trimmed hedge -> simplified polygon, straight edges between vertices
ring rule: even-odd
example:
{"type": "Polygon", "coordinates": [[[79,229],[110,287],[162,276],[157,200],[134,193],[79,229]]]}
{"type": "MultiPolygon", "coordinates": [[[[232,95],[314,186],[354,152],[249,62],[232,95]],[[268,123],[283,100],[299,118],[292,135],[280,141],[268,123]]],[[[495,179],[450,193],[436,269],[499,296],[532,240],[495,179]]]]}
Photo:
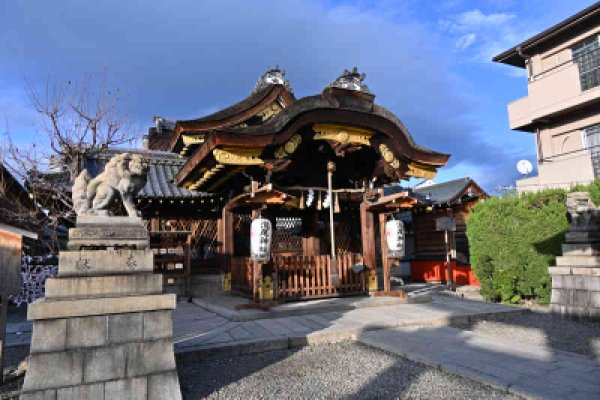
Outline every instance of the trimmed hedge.
{"type": "MultiPolygon", "coordinates": [[[[539,303],[546,304],[550,301],[551,281],[547,268],[554,263],[556,256],[561,254],[561,245],[568,227],[565,202],[567,193],[562,190],[549,190],[541,192],[513,197],[500,198],[493,197],[474,206],[467,220],[467,233],[469,240],[472,267],[481,285],[481,293],[487,300],[516,303],[524,299],[536,298],[539,303]]],[[[600,197],[600,184],[594,183],[589,188],[595,203],[600,197]]]]}

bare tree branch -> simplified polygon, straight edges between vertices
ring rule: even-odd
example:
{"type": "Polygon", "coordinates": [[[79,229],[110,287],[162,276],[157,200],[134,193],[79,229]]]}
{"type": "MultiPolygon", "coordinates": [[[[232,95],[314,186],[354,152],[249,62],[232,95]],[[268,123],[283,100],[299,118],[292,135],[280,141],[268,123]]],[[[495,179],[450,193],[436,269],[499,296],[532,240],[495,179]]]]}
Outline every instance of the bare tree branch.
{"type": "MultiPolygon", "coordinates": [[[[132,143],[136,137],[119,90],[108,87],[105,73],[98,76],[90,75],[76,81],[61,82],[47,78],[43,91],[26,82],[26,89],[33,107],[40,116],[42,130],[48,137],[49,149],[40,149],[33,143],[29,146],[17,146],[8,131],[6,143],[2,144],[0,162],[20,182],[26,185],[33,200],[25,206],[15,199],[12,204],[1,206],[0,213],[4,213],[3,218],[32,222],[52,233],[58,226],[74,218],[69,189],[70,185],[82,170],[85,153],[99,149],[132,143]]],[[[8,183],[0,180],[0,198],[5,198],[11,190],[8,183]]]]}

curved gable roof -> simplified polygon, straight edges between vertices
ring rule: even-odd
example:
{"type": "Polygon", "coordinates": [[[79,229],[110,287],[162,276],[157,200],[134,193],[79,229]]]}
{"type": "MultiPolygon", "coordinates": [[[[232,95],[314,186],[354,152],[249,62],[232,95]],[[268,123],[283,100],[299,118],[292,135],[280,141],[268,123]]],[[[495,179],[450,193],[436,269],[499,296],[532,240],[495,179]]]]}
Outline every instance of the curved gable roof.
{"type": "Polygon", "coordinates": [[[374,96],[356,91],[328,87],[319,95],[305,97],[298,100],[262,125],[243,127],[224,126],[211,132],[201,146],[197,148],[175,179],[180,183],[214,149],[221,146],[262,147],[280,145],[288,140],[304,126],[319,123],[336,123],[361,127],[383,133],[386,137],[386,142],[396,154],[406,159],[437,167],[445,165],[450,156],[421,146],[416,143],[407,129],[395,115],[383,107],[373,104],[374,96]]]}

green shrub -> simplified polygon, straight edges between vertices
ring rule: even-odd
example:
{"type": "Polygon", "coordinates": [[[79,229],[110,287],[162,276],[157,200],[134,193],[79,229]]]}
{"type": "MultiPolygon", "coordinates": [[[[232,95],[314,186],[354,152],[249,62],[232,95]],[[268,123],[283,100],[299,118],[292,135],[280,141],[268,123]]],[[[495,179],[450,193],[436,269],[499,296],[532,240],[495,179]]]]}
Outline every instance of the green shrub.
{"type": "MultiPolygon", "coordinates": [[[[538,193],[504,198],[493,197],[474,206],[467,222],[467,232],[469,240],[471,257],[471,265],[481,285],[481,294],[488,300],[516,303],[525,298],[535,298],[541,303],[549,303],[551,288],[551,280],[547,268],[554,263],[555,257],[561,253],[561,245],[568,227],[565,202],[566,194],[564,190],[549,190],[538,193]]],[[[600,193],[600,184],[596,190],[600,193]]]]}
{"type": "Polygon", "coordinates": [[[590,195],[592,202],[596,205],[600,205],[600,179],[597,179],[594,181],[584,189],[586,191],[590,193],[590,195]]]}

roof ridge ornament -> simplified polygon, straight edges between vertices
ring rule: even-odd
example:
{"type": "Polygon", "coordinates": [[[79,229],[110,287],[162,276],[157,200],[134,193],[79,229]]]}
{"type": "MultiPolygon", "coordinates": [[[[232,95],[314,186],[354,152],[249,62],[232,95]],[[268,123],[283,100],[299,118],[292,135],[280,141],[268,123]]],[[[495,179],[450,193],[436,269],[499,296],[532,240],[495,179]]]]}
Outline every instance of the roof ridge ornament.
{"type": "Polygon", "coordinates": [[[251,94],[253,94],[271,85],[283,85],[289,92],[293,92],[291,85],[289,80],[285,79],[286,71],[282,69],[277,65],[273,67],[268,68],[266,72],[259,78],[251,94]]]}
{"type": "Polygon", "coordinates": [[[366,77],[366,73],[359,73],[357,67],[355,67],[351,70],[345,69],[343,73],[335,80],[326,87],[331,88],[332,87],[361,92],[368,94],[372,94],[367,85],[363,83],[363,82],[366,77]]]}

